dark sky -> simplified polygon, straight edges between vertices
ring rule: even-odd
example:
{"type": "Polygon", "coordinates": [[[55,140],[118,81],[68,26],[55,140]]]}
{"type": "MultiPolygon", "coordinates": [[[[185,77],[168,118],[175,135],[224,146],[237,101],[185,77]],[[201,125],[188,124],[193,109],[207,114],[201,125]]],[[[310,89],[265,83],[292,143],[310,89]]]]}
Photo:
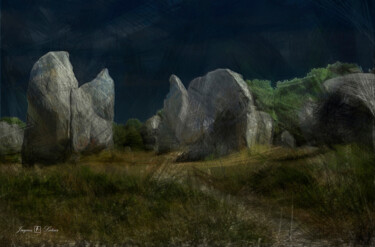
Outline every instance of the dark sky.
{"type": "Polygon", "coordinates": [[[217,68],[229,68],[244,75],[246,79],[259,78],[275,81],[305,75],[311,68],[325,66],[336,61],[353,62],[361,65],[365,71],[374,65],[374,28],[375,0],[202,0],[38,0],[2,0],[1,7],[1,116],[17,116],[25,121],[27,109],[26,92],[30,70],[39,57],[52,50],[64,50],[69,52],[76,76],[81,84],[92,80],[102,68],[107,67],[115,82],[116,92],[115,121],[122,122],[134,117],[144,120],[152,116],[162,105],[169,88],[168,77],[173,73],[179,76],[186,86],[194,78],[217,68]]]}

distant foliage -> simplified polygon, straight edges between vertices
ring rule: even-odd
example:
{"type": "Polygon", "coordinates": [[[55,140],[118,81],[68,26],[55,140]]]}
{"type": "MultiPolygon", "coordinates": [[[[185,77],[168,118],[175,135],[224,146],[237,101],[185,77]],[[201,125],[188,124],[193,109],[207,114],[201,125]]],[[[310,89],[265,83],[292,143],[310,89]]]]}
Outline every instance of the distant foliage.
{"type": "Polygon", "coordinates": [[[254,79],[255,80],[248,80],[247,82],[249,87],[250,87],[254,97],[255,103],[260,109],[269,113],[273,112],[274,104],[274,90],[271,85],[271,81],[254,79]]]}
{"type": "Polygon", "coordinates": [[[9,124],[16,124],[20,126],[22,128],[26,127],[26,125],[23,121],[16,117],[2,117],[1,119],[0,117],[0,122],[7,122],[9,124]]]}
{"type": "Polygon", "coordinates": [[[270,81],[254,80],[248,80],[247,82],[250,89],[254,96],[256,105],[259,109],[268,113],[272,116],[275,121],[276,128],[275,129],[276,134],[280,133],[284,130],[289,130],[294,135],[297,140],[303,137],[302,136],[299,126],[299,122],[298,113],[303,105],[308,99],[313,100],[317,100],[322,92],[322,86],[323,82],[329,79],[346,74],[362,72],[361,68],[354,64],[350,64],[337,62],[324,68],[313,69],[303,78],[295,78],[291,80],[281,81],[277,82],[275,88],[272,87],[270,81]]]}
{"type": "Polygon", "coordinates": [[[129,129],[130,128],[136,128],[134,129],[139,130],[142,126],[143,125],[141,121],[137,119],[130,119],[126,122],[125,127],[125,128],[129,129]]]}
{"type": "Polygon", "coordinates": [[[113,139],[115,147],[116,148],[120,148],[125,146],[125,142],[126,134],[125,126],[121,124],[113,123],[113,139]]]}
{"type": "Polygon", "coordinates": [[[113,137],[115,146],[117,149],[121,149],[125,147],[129,147],[133,149],[143,149],[143,142],[142,137],[140,133],[140,130],[143,125],[138,119],[129,119],[126,123],[125,125],[121,124],[114,123],[113,126],[113,137]]]}
{"type": "Polygon", "coordinates": [[[344,75],[354,73],[359,73],[363,72],[362,69],[362,68],[355,64],[350,63],[346,63],[336,62],[336,63],[329,65],[328,65],[327,69],[331,71],[333,73],[339,75],[344,75]]]}

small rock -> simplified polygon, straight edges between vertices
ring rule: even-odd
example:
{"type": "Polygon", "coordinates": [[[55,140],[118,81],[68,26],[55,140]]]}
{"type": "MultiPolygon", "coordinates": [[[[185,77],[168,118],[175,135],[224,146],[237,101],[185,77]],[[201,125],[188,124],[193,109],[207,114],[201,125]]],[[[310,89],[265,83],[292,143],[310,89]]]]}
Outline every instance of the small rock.
{"type": "Polygon", "coordinates": [[[9,124],[6,122],[1,121],[3,122],[0,122],[0,156],[11,154],[16,154],[21,152],[22,146],[23,141],[24,131],[19,125],[15,124],[9,124]]]}
{"type": "Polygon", "coordinates": [[[290,148],[295,148],[296,146],[296,141],[293,135],[288,131],[283,131],[280,137],[280,144],[285,147],[290,148]]]}
{"type": "Polygon", "coordinates": [[[158,142],[158,138],[161,120],[161,117],[158,115],[156,115],[147,120],[140,130],[144,145],[145,149],[151,151],[157,151],[159,146],[158,142]]]}

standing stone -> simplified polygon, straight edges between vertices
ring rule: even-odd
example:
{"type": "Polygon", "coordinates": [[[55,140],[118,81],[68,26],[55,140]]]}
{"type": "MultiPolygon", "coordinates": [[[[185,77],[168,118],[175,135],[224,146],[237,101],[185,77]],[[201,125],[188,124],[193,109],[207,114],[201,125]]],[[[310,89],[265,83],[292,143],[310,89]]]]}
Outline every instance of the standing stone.
{"type": "Polygon", "coordinates": [[[113,137],[112,126],[114,115],[114,98],[115,94],[114,89],[114,83],[106,68],[92,81],[85,84],[79,88],[72,91],[71,100],[71,108],[72,112],[71,123],[71,128],[72,148],[75,153],[86,152],[96,152],[109,147],[113,146],[113,137]]]}
{"type": "Polygon", "coordinates": [[[248,135],[249,122],[254,120],[256,109],[254,105],[253,98],[249,91],[247,86],[241,75],[227,69],[220,69],[209,73],[206,76],[197,78],[191,82],[188,90],[189,98],[189,111],[184,128],[185,130],[183,139],[185,144],[189,147],[191,155],[187,155],[187,159],[200,159],[213,153],[219,157],[252,145],[252,138],[256,138],[256,134],[252,135],[248,135]]]}
{"type": "Polygon", "coordinates": [[[151,151],[158,151],[158,142],[159,130],[161,121],[161,117],[159,115],[155,115],[146,121],[144,125],[142,127],[140,132],[142,137],[145,149],[151,151]]]}
{"type": "Polygon", "coordinates": [[[70,105],[70,99],[71,91],[79,86],[69,60],[69,54],[66,52],[50,52],[44,56],[34,65],[32,69],[27,93],[28,107],[27,123],[30,128],[26,129],[24,138],[22,154],[23,163],[32,164],[37,161],[42,163],[57,162],[63,161],[70,157],[70,120],[71,116],[70,105]]]}
{"type": "Polygon", "coordinates": [[[315,129],[317,130],[316,135],[320,143],[328,144],[353,143],[374,147],[375,140],[373,135],[374,131],[375,103],[375,75],[368,73],[358,73],[339,77],[327,81],[323,84],[326,92],[325,97],[319,102],[315,118],[316,124],[315,129]]]}
{"type": "Polygon", "coordinates": [[[318,103],[313,101],[312,99],[308,99],[303,105],[299,111],[298,114],[299,122],[299,126],[303,135],[304,139],[307,144],[312,145],[316,144],[316,135],[318,130],[316,130],[316,114],[318,107],[318,103]]]}
{"type": "MultiPolygon", "coordinates": [[[[172,75],[170,79],[170,91],[166,98],[158,127],[153,129],[148,127],[143,139],[152,139],[157,141],[150,142],[159,153],[175,150],[184,151],[178,160],[182,161],[202,159],[210,155],[221,156],[258,144],[263,145],[271,145],[273,134],[273,120],[269,114],[257,110],[251,93],[242,76],[228,69],[219,69],[195,79],[191,82],[187,91],[177,76],[172,75]],[[153,130],[158,133],[156,138],[148,138],[152,136],[153,130]]],[[[148,122],[156,120],[152,117],[148,122]]]]}
{"type": "Polygon", "coordinates": [[[184,126],[185,121],[188,113],[188,94],[185,88],[180,79],[177,76],[173,75],[170,78],[170,90],[164,102],[163,115],[162,113],[159,132],[158,145],[158,152],[162,153],[178,149],[180,145],[183,141],[183,136],[185,131],[184,126]]]}
{"type": "Polygon", "coordinates": [[[296,141],[292,134],[288,131],[283,131],[281,135],[280,136],[280,144],[285,147],[290,148],[295,148],[296,146],[296,141]]]}
{"type": "Polygon", "coordinates": [[[187,116],[188,112],[188,95],[187,91],[181,81],[177,76],[173,75],[170,78],[170,90],[164,102],[164,107],[163,116],[164,120],[169,126],[176,134],[176,138],[180,143],[182,140],[182,136],[184,131],[183,126],[187,116]]]}
{"type": "MultiPolygon", "coordinates": [[[[256,114],[258,114],[257,119],[258,124],[256,130],[256,137],[255,142],[253,142],[251,146],[256,144],[259,145],[266,145],[268,146],[272,144],[273,140],[273,120],[271,116],[267,113],[265,112],[257,111],[256,114]]],[[[248,129],[248,131],[253,131],[250,129],[248,129]]]]}
{"type": "Polygon", "coordinates": [[[20,153],[22,148],[23,138],[24,134],[24,130],[17,124],[8,124],[7,122],[1,121],[0,124],[0,156],[15,154],[20,153]]]}
{"type": "Polygon", "coordinates": [[[22,152],[22,160],[24,164],[32,165],[36,162],[47,164],[63,162],[69,160],[73,153],[99,151],[113,145],[112,130],[112,125],[114,114],[114,84],[106,69],[101,72],[92,82],[85,84],[79,88],[67,52],[50,52],[39,59],[32,69],[27,95],[28,99],[28,111],[27,122],[30,127],[25,130],[22,152]]]}

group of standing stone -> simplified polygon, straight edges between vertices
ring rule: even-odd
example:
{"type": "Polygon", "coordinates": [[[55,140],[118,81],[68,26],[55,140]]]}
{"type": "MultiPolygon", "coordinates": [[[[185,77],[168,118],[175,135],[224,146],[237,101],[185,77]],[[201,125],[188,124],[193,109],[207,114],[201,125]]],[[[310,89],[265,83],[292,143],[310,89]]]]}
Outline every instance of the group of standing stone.
{"type": "Polygon", "coordinates": [[[300,130],[304,138],[303,143],[298,143],[288,130],[284,130],[275,137],[274,122],[270,115],[258,109],[254,102],[252,95],[241,75],[227,69],[220,69],[209,73],[205,76],[194,79],[186,90],[180,80],[174,74],[170,79],[170,91],[164,102],[164,107],[160,113],[147,120],[143,129],[144,140],[147,148],[160,153],[175,150],[183,151],[181,160],[193,160],[205,158],[210,155],[221,156],[245,148],[250,148],[255,145],[280,145],[291,148],[301,145],[312,146],[355,143],[370,148],[375,148],[375,74],[358,71],[347,75],[341,76],[325,81],[322,85],[322,92],[319,99],[315,100],[307,99],[304,105],[297,112],[300,130]]]}
{"type": "MultiPolygon", "coordinates": [[[[107,70],[102,70],[94,80],[79,87],[67,52],[49,52],[38,60],[32,68],[27,94],[28,104],[27,126],[24,130],[18,126],[0,122],[0,155],[22,152],[22,160],[24,164],[64,162],[73,159],[81,153],[97,152],[113,146],[113,138],[112,125],[114,117],[114,83],[107,70]]],[[[297,145],[294,138],[286,129],[274,140],[274,121],[270,115],[256,107],[252,93],[241,75],[227,69],[218,69],[191,81],[187,90],[176,75],[170,76],[170,90],[165,100],[163,110],[145,122],[141,132],[146,149],[161,153],[173,151],[182,151],[181,160],[199,160],[211,155],[221,156],[257,145],[271,145],[277,143],[293,148],[297,145]]],[[[308,145],[347,143],[357,143],[374,147],[375,133],[375,73],[354,73],[326,81],[323,85],[324,93],[319,101],[307,100],[299,113],[300,128],[308,145]]]]}
{"type": "Polygon", "coordinates": [[[146,121],[143,131],[144,139],[147,147],[161,153],[176,150],[183,151],[182,159],[191,160],[198,160],[212,154],[219,156],[225,155],[238,150],[258,144],[271,145],[273,133],[273,121],[269,114],[258,110],[254,104],[254,99],[246,83],[240,75],[228,69],[219,69],[209,73],[205,76],[194,79],[190,84],[187,91],[178,76],[172,75],[170,79],[170,91],[164,102],[164,107],[159,115],[157,115],[146,121]]]}
{"type": "MultiPolygon", "coordinates": [[[[72,159],[79,153],[100,151],[113,145],[112,125],[114,116],[114,83],[106,68],[92,81],[79,87],[67,52],[50,52],[38,60],[32,68],[27,94],[28,105],[27,120],[27,126],[24,130],[17,126],[11,126],[19,130],[12,130],[14,134],[7,137],[17,141],[14,146],[7,144],[15,152],[22,150],[22,162],[27,165],[31,165],[37,162],[47,164],[67,161],[72,159]]],[[[0,128],[6,128],[2,126],[7,123],[1,122],[0,128]]],[[[2,145],[6,139],[2,138],[2,145]]],[[[9,154],[9,148],[5,154],[9,154]]]]}

